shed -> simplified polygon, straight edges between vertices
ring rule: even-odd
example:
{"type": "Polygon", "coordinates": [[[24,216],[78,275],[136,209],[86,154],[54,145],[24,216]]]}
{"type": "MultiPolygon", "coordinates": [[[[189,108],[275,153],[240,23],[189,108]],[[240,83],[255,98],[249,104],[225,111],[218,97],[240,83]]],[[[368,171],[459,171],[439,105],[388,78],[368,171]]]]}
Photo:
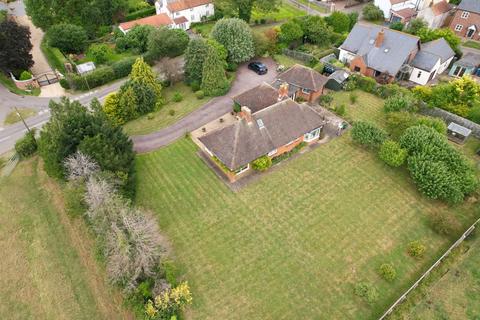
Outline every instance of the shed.
{"type": "Polygon", "coordinates": [[[472,131],[471,130],[456,123],[452,122],[448,125],[447,130],[447,135],[450,140],[461,144],[465,143],[465,142],[470,135],[472,131]]]}
{"type": "Polygon", "coordinates": [[[80,64],[76,66],[77,70],[77,72],[81,75],[88,73],[96,69],[95,64],[92,62],[85,62],[87,63],[80,64]]]}
{"type": "Polygon", "coordinates": [[[325,88],[336,91],[340,91],[343,87],[350,74],[348,71],[344,70],[337,70],[329,76],[327,81],[325,85],[325,88]]]}

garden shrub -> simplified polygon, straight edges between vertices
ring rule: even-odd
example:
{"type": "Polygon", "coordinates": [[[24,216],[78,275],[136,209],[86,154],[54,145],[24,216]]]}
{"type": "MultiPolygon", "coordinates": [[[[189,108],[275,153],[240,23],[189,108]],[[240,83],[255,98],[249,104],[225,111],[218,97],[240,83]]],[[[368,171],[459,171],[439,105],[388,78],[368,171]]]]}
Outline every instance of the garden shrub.
{"type": "Polygon", "coordinates": [[[416,98],[415,100],[411,94],[395,94],[385,100],[384,107],[384,112],[397,112],[402,111],[415,112],[418,108],[416,98]]]}
{"type": "Polygon", "coordinates": [[[386,85],[381,85],[376,88],[375,94],[383,99],[386,99],[392,96],[399,94],[404,94],[406,95],[411,94],[410,92],[407,88],[399,86],[398,84],[384,84],[386,85]]]}
{"type": "Polygon", "coordinates": [[[64,53],[78,53],[82,52],[85,48],[87,44],[88,37],[86,31],[79,25],[64,23],[51,26],[46,33],[46,37],[50,46],[58,48],[64,53]]]}
{"type": "Polygon", "coordinates": [[[351,94],[350,92],[349,99],[352,104],[355,104],[356,103],[358,99],[358,95],[357,94],[352,92],[351,94]]]}
{"type": "Polygon", "coordinates": [[[204,98],[205,95],[203,91],[201,90],[199,90],[195,92],[195,94],[197,98],[198,99],[200,100],[204,98]]]}
{"type": "Polygon", "coordinates": [[[114,72],[116,80],[117,79],[122,78],[127,76],[131,73],[132,67],[136,60],[136,57],[128,57],[115,62],[111,65],[111,66],[114,72]]]}
{"type": "Polygon", "coordinates": [[[346,109],[345,104],[340,104],[342,105],[336,106],[335,111],[335,113],[339,115],[340,116],[344,116],[346,112],[346,109]]]}
{"type": "Polygon", "coordinates": [[[145,313],[149,319],[160,320],[171,320],[175,318],[178,314],[183,309],[192,302],[192,297],[189,286],[186,282],[184,282],[175,287],[172,289],[168,289],[164,291],[157,296],[153,300],[149,300],[145,306],[145,313]]]}
{"type": "Polygon", "coordinates": [[[113,53],[112,49],[107,45],[102,43],[103,44],[94,44],[90,45],[87,51],[87,57],[94,61],[97,65],[106,63],[107,62],[109,58],[113,53]]]}
{"type": "Polygon", "coordinates": [[[408,244],[408,254],[413,257],[415,258],[419,258],[423,256],[426,250],[426,246],[419,240],[415,240],[417,241],[413,241],[408,244]]]}
{"type": "Polygon", "coordinates": [[[257,159],[252,162],[252,168],[255,170],[260,171],[264,171],[268,169],[272,164],[272,160],[267,156],[263,156],[257,159]]]}
{"type": "Polygon", "coordinates": [[[172,100],[175,102],[181,102],[183,99],[183,97],[181,93],[177,91],[175,92],[174,93],[172,100]]]}
{"type": "Polygon", "coordinates": [[[228,61],[226,68],[227,71],[232,72],[236,72],[238,68],[238,64],[237,63],[229,62],[228,61]]]}
{"type": "Polygon", "coordinates": [[[332,103],[333,99],[333,96],[328,94],[326,95],[324,95],[320,96],[319,101],[320,104],[324,106],[328,106],[332,103]]]}
{"type": "Polygon", "coordinates": [[[24,137],[19,140],[15,143],[15,149],[18,154],[20,157],[20,159],[24,159],[28,158],[34,154],[37,150],[37,142],[35,136],[35,130],[32,129],[26,133],[24,137]]]}
{"type": "Polygon", "coordinates": [[[379,151],[379,157],[388,165],[394,167],[398,167],[402,165],[405,161],[407,154],[406,150],[401,148],[399,144],[392,140],[386,140],[382,145],[379,151]]]}
{"type": "Polygon", "coordinates": [[[417,124],[417,118],[415,114],[404,111],[399,112],[391,112],[386,115],[386,127],[391,136],[395,138],[399,138],[405,131],[408,128],[417,124]]]}
{"type": "Polygon", "coordinates": [[[373,148],[379,147],[387,138],[387,133],[383,130],[377,127],[373,123],[358,121],[360,122],[355,122],[351,131],[351,135],[353,140],[357,143],[373,148]]]}
{"type": "Polygon", "coordinates": [[[363,7],[362,11],[363,17],[365,20],[372,21],[378,21],[382,20],[383,22],[384,16],[383,11],[377,6],[376,6],[372,3],[368,3],[367,5],[363,7]]]}
{"type": "Polygon", "coordinates": [[[378,300],[379,296],[377,289],[372,285],[369,283],[364,282],[360,282],[355,285],[354,290],[355,295],[356,295],[364,299],[368,304],[372,304],[378,300]]]}
{"type": "Polygon", "coordinates": [[[369,93],[373,93],[375,90],[377,86],[375,79],[369,77],[361,76],[357,76],[359,75],[355,76],[354,80],[356,83],[357,87],[361,90],[369,93]]]}
{"type": "Polygon", "coordinates": [[[70,89],[70,85],[68,81],[66,80],[68,79],[62,78],[59,82],[61,87],[67,90],[70,89]]]}
{"type": "Polygon", "coordinates": [[[440,118],[436,118],[427,116],[422,116],[417,119],[416,124],[417,125],[423,125],[429,127],[433,129],[442,135],[446,135],[447,133],[447,126],[445,122],[440,118]]]}
{"type": "Polygon", "coordinates": [[[190,84],[190,86],[192,90],[192,91],[196,92],[196,91],[200,90],[201,85],[200,82],[196,81],[192,81],[190,84]]]}
{"type": "Polygon", "coordinates": [[[452,203],[457,203],[462,202],[465,196],[473,192],[477,188],[478,184],[474,169],[463,155],[448,143],[447,137],[443,136],[433,129],[422,125],[423,126],[414,126],[407,129],[400,139],[400,143],[401,147],[406,149],[408,154],[407,161],[407,166],[414,181],[420,191],[428,197],[434,199],[440,199],[452,203]]]}
{"type": "Polygon", "coordinates": [[[446,212],[436,212],[430,216],[430,225],[433,231],[440,235],[445,236],[452,238],[458,236],[461,232],[461,226],[458,220],[452,213],[446,212]]]}
{"type": "Polygon", "coordinates": [[[391,282],[391,281],[395,280],[396,276],[397,276],[396,271],[392,263],[385,263],[381,265],[380,266],[378,270],[380,276],[387,281],[391,282]]]}
{"type": "Polygon", "coordinates": [[[166,88],[171,86],[171,81],[169,79],[165,79],[166,80],[162,80],[160,83],[162,87],[162,88],[166,88]]]}
{"type": "Polygon", "coordinates": [[[32,74],[30,72],[26,71],[22,71],[21,75],[20,73],[20,79],[18,80],[23,81],[30,80],[32,78],[32,74]]]}
{"type": "Polygon", "coordinates": [[[323,73],[324,69],[324,64],[320,62],[319,62],[314,66],[314,70],[320,73],[323,73]]]}
{"type": "Polygon", "coordinates": [[[346,91],[352,91],[356,89],[357,89],[357,84],[355,80],[350,80],[352,79],[348,80],[347,81],[345,85],[344,88],[346,91]]]}

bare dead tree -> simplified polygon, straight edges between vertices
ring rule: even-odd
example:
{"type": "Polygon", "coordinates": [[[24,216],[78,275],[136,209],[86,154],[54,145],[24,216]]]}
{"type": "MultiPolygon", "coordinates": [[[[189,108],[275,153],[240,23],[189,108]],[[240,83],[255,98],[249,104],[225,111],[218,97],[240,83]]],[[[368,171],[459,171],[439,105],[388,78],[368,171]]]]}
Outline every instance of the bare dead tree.
{"type": "Polygon", "coordinates": [[[87,180],[91,176],[99,171],[100,169],[97,163],[89,156],[79,151],[78,151],[67,157],[64,161],[64,166],[67,172],[68,180],[76,180],[83,179],[87,180]]]}
{"type": "Polygon", "coordinates": [[[137,286],[140,279],[146,277],[151,277],[155,275],[155,269],[159,264],[161,255],[163,251],[161,243],[162,240],[159,231],[158,226],[154,218],[137,209],[131,209],[122,211],[119,215],[119,219],[112,223],[111,230],[107,237],[106,253],[107,259],[107,270],[110,280],[114,283],[123,285],[128,292],[137,286]]]}

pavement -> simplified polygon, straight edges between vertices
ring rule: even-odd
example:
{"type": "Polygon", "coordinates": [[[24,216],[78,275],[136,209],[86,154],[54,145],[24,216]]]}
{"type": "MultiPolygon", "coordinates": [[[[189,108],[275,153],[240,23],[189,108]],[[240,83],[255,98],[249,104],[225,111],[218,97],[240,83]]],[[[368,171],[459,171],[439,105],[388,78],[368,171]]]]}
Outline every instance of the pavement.
{"type": "Polygon", "coordinates": [[[131,137],[134,144],[135,151],[141,153],[152,151],[167,145],[184,136],[188,133],[197,129],[233,110],[233,104],[232,97],[233,97],[264,82],[271,83],[276,79],[276,63],[270,58],[259,59],[266,64],[269,70],[266,75],[258,75],[247,68],[247,64],[243,64],[239,68],[233,85],[229,92],[224,96],[214,98],[204,105],[169,127],[165,128],[153,133],[145,135],[131,137]]]}

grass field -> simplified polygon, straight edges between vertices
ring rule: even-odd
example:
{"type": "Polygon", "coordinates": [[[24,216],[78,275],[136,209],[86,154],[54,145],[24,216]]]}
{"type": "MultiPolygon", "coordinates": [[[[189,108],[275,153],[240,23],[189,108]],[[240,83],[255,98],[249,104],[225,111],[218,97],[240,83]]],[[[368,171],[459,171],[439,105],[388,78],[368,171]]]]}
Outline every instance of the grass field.
{"type": "Polygon", "coordinates": [[[283,1],[281,5],[278,8],[278,10],[270,12],[264,13],[254,10],[252,13],[251,21],[259,20],[261,19],[265,19],[268,21],[282,21],[287,20],[306,15],[306,12],[300,9],[299,9],[292,5],[287,1],[283,1]]]}
{"type": "Polygon", "coordinates": [[[470,247],[468,251],[460,257],[458,262],[449,268],[449,272],[441,279],[428,289],[424,300],[413,309],[410,314],[410,319],[453,319],[458,320],[479,319],[480,313],[480,273],[479,269],[480,261],[480,237],[477,231],[474,238],[466,242],[470,247]]]}
{"type": "Polygon", "coordinates": [[[274,56],[274,58],[277,63],[286,67],[286,68],[290,68],[292,66],[296,64],[300,64],[305,65],[305,64],[303,61],[292,58],[283,54],[279,54],[274,56]]]}
{"type": "Polygon", "coordinates": [[[10,177],[0,179],[0,251],[2,255],[0,262],[0,300],[0,319],[131,319],[130,314],[124,311],[118,295],[110,290],[104,279],[103,271],[98,268],[94,256],[94,249],[82,220],[70,220],[63,211],[62,193],[58,184],[47,178],[39,166],[37,158],[19,164],[10,177]]]}
{"type": "MultiPolygon", "coordinates": [[[[16,111],[12,111],[5,116],[4,123],[6,125],[10,125],[18,122],[22,120],[21,119],[18,115],[16,111]]],[[[18,110],[21,116],[25,119],[32,116],[36,114],[36,111],[32,109],[26,108],[20,108],[18,110]]]]}
{"type": "MultiPolygon", "coordinates": [[[[385,165],[371,152],[353,145],[348,134],[280,166],[236,194],[232,193],[196,155],[196,146],[186,139],[152,153],[138,156],[137,163],[139,185],[137,202],[157,213],[161,227],[171,239],[179,266],[193,287],[194,303],[187,314],[188,319],[373,319],[378,317],[449,246],[450,241],[435,234],[428,225],[430,214],[445,210],[457,215],[464,225],[471,224],[474,214],[473,204],[467,204],[450,208],[438,202],[430,201],[418,193],[405,169],[393,170],[385,165]],[[380,292],[380,300],[371,307],[353,294],[353,286],[360,281],[372,283],[380,292]],[[418,261],[406,255],[407,243],[419,239],[423,240],[428,247],[425,259],[418,261]],[[376,270],[383,262],[393,262],[399,277],[392,283],[387,283],[379,277],[376,270]]],[[[354,119],[372,118],[381,123],[382,101],[371,95],[357,92],[359,98],[356,105],[347,107],[347,114],[354,119]]],[[[348,99],[346,95],[339,93],[335,95],[335,102],[348,99]]]]}
{"type": "Polygon", "coordinates": [[[356,120],[367,121],[375,123],[381,127],[385,127],[385,114],[383,111],[383,107],[384,101],[376,96],[360,90],[355,90],[351,92],[341,91],[331,93],[334,99],[331,105],[332,107],[336,107],[340,105],[345,105],[346,114],[345,117],[349,120],[356,120]],[[350,101],[350,95],[353,94],[357,96],[357,101],[354,105],[350,101]]]}
{"type": "Polygon", "coordinates": [[[210,100],[210,97],[206,97],[202,99],[198,99],[192,91],[190,87],[186,86],[182,81],[164,89],[161,93],[167,102],[160,110],[150,115],[145,115],[127,123],[124,127],[125,132],[130,135],[138,135],[150,133],[172,124],[176,122],[201,106],[210,100]],[[179,102],[174,102],[172,99],[176,91],[178,92],[183,96],[183,100],[179,102]],[[175,111],[173,115],[170,114],[171,110],[175,111]]]}

